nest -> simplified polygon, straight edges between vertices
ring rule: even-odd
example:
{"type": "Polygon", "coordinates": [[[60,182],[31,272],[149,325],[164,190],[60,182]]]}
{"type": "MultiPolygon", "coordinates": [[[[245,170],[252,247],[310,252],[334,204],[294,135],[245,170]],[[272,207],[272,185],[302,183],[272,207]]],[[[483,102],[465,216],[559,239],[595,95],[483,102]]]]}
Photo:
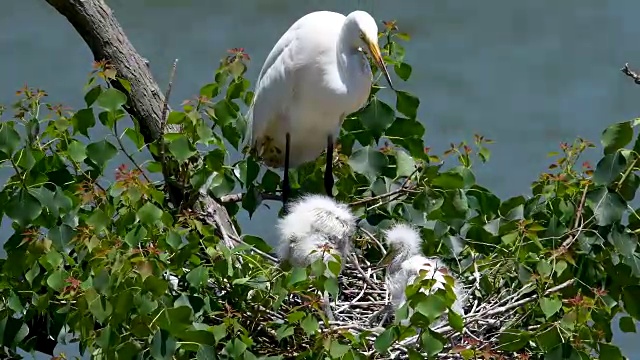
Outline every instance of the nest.
{"type": "MultiPolygon", "coordinates": [[[[532,285],[501,288],[500,292],[481,297],[480,275],[475,267],[472,275],[458,278],[467,294],[464,319],[464,328],[462,333],[456,331],[449,326],[446,318],[431,329],[440,334],[449,341],[437,357],[439,359],[463,359],[461,352],[470,350],[485,354],[490,354],[502,359],[510,359],[519,358],[520,353],[503,352],[494,350],[498,344],[497,338],[504,330],[522,322],[526,314],[519,310],[526,304],[538,299],[537,289],[532,285]]],[[[328,322],[332,331],[348,331],[357,336],[367,336],[372,345],[378,335],[384,331],[386,326],[392,323],[394,314],[388,299],[388,295],[385,283],[384,270],[373,265],[361,254],[355,254],[347,261],[339,278],[340,292],[337,299],[331,302],[331,307],[335,321],[328,322]]],[[[373,359],[407,359],[409,348],[419,349],[419,333],[390,346],[388,354],[382,355],[372,348],[366,355],[373,359]]],[[[573,283],[568,281],[544,292],[544,296],[559,291],[573,283]]],[[[375,243],[384,251],[381,245],[376,239],[375,243]]]]}

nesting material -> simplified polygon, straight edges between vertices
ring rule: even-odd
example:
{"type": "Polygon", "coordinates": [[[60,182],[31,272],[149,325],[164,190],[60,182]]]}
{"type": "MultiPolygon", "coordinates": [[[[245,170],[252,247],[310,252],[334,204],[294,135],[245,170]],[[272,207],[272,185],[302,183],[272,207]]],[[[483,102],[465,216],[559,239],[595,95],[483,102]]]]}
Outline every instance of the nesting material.
{"type": "Polygon", "coordinates": [[[356,219],[347,206],[337,202],[328,196],[320,195],[306,195],[290,204],[287,215],[280,219],[277,226],[280,234],[280,241],[277,252],[281,261],[288,260],[293,266],[302,267],[307,266],[323,256],[325,261],[331,261],[334,253],[340,255],[343,262],[351,247],[351,238],[355,231],[356,219]]]}
{"type": "MultiPolygon", "coordinates": [[[[386,241],[390,248],[386,258],[382,261],[387,264],[387,272],[385,281],[390,297],[390,301],[394,312],[406,302],[405,288],[415,282],[421,271],[426,271],[425,279],[435,279],[435,284],[429,289],[421,289],[426,294],[431,294],[440,289],[445,290],[446,276],[451,276],[454,280],[453,290],[457,298],[450,308],[460,315],[464,315],[463,307],[466,296],[461,283],[451,274],[445,264],[437,257],[428,258],[422,255],[420,247],[422,241],[417,231],[408,224],[398,224],[385,231],[386,241]]],[[[442,321],[438,321],[431,326],[439,326],[442,321]]]]}

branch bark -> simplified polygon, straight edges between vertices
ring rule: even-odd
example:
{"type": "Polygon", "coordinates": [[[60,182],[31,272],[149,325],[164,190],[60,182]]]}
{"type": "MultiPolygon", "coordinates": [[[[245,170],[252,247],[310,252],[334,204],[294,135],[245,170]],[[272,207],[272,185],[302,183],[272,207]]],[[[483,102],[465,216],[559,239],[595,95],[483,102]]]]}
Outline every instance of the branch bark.
{"type": "MultiPolygon", "coordinates": [[[[45,0],[68,20],[89,47],[96,61],[106,60],[115,67],[118,76],[129,81],[131,85],[126,111],[137,120],[146,143],[152,143],[162,138],[163,134],[162,117],[165,100],[148,67],[147,61],[137,52],[127,37],[110,9],[103,0],[45,0]]],[[[202,215],[203,220],[217,227],[221,234],[231,235],[223,237],[227,246],[232,247],[237,246],[239,236],[225,208],[201,190],[192,210],[202,215]]],[[[186,191],[166,177],[176,177],[177,174],[166,174],[165,179],[170,194],[179,194],[183,196],[170,196],[174,206],[179,207],[186,191]]],[[[177,132],[180,128],[167,124],[166,132],[177,132]]],[[[112,80],[112,85],[120,90],[124,90],[119,82],[112,80]]],[[[167,107],[167,113],[171,110],[167,107]]]]}

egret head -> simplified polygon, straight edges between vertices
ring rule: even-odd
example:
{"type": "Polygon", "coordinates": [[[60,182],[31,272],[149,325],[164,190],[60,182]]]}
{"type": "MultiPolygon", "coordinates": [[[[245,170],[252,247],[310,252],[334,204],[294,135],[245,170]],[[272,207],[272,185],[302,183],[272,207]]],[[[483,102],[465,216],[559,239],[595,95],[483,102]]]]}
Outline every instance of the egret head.
{"type": "Polygon", "coordinates": [[[380,262],[379,265],[388,267],[392,271],[396,271],[400,269],[402,263],[412,257],[421,253],[421,239],[418,231],[408,224],[400,223],[393,226],[384,232],[386,242],[389,247],[387,253],[380,262]]]}
{"type": "Polygon", "coordinates": [[[345,26],[349,27],[348,31],[357,34],[359,40],[356,45],[357,47],[362,49],[370,54],[378,68],[381,70],[390,86],[393,90],[393,85],[388,72],[378,44],[378,27],[373,17],[365,11],[358,10],[350,13],[345,22],[345,26]]]}

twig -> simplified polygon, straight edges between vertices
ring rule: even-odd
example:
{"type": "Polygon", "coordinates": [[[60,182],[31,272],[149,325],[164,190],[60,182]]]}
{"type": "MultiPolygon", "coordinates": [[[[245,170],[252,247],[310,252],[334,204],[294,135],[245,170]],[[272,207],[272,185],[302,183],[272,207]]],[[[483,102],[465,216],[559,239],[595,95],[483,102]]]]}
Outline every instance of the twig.
{"type": "Polygon", "coordinates": [[[361,205],[366,204],[380,200],[409,191],[415,186],[408,186],[404,185],[399,188],[393,191],[387,193],[372,197],[365,198],[360,200],[349,203],[350,207],[355,207],[361,205]]]}
{"type": "MultiPolygon", "coordinates": [[[[160,134],[159,138],[160,146],[160,159],[162,172],[166,182],[170,181],[169,180],[169,172],[167,168],[165,154],[165,141],[164,136],[166,132],[167,116],[168,106],[174,77],[177,66],[178,59],[175,59],[173,64],[172,69],[170,76],[169,81],[163,102],[161,115],[160,120],[160,134]]],[[[171,191],[169,191],[169,194],[173,203],[177,207],[179,206],[178,202],[177,197],[173,196],[171,191]]]]}
{"type": "MultiPolygon", "coordinates": [[[[579,227],[580,221],[582,217],[583,208],[586,200],[586,195],[589,187],[590,186],[586,185],[583,191],[581,199],[578,208],[576,212],[576,217],[574,223],[573,229],[579,229],[565,241],[564,241],[560,247],[560,249],[565,250],[569,248],[577,238],[581,232],[582,226],[579,227]]],[[[554,257],[563,252],[554,253],[554,257]]]]}
{"type": "Polygon", "coordinates": [[[640,85],[640,75],[634,71],[630,69],[628,63],[625,63],[624,67],[620,69],[625,75],[631,77],[634,81],[635,83],[640,85]]]}
{"type": "MultiPolygon", "coordinates": [[[[241,202],[245,194],[241,193],[234,193],[236,194],[231,194],[220,197],[220,202],[224,204],[229,203],[236,203],[241,202]]],[[[259,193],[259,197],[263,200],[283,201],[281,195],[274,194],[268,193],[259,193]]]]}
{"type": "Polygon", "coordinates": [[[146,181],[150,184],[152,183],[150,179],[148,178],[146,174],[136,161],[133,158],[124,147],[124,145],[121,140],[119,134],[118,136],[117,120],[113,123],[113,127],[114,135],[119,145],[120,149],[135,167],[139,170],[146,181]]]}

